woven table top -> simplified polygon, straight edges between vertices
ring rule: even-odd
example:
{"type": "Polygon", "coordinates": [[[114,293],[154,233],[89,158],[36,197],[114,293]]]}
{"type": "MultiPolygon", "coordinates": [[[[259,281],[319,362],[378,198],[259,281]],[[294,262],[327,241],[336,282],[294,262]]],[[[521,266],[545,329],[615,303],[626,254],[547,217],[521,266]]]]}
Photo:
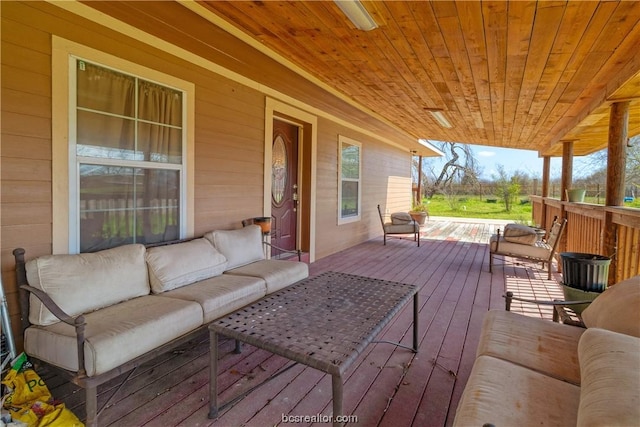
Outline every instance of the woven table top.
{"type": "Polygon", "coordinates": [[[341,375],[393,317],[417,292],[417,286],[342,273],[328,272],[309,278],[283,289],[239,310],[213,322],[209,327],[210,331],[217,332],[328,373],[341,375]]]}

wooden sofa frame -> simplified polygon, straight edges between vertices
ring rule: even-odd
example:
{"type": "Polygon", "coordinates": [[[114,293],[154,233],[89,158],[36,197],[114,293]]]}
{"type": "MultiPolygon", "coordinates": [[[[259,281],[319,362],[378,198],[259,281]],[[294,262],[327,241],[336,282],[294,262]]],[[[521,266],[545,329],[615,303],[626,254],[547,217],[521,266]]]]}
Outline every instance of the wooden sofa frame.
{"type": "MultiPolygon", "coordinates": [[[[79,368],[77,372],[67,370],[30,356],[28,357],[37,365],[41,365],[63,378],[85,390],[86,426],[97,426],[99,411],[97,403],[97,390],[98,386],[138,367],[154,359],[179,347],[201,335],[207,330],[209,324],[204,324],[189,332],[123,364],[109,371],[90,377],[86,375],[84,355],[85,327],[85,317],[81,315],[74,317],[67,314],[54,302],[48,294],[37,288],[28,285],[26,272],[25,249],[17,248],[12,252],[15,258],[17,282],[19,293],[21,316],[21,334],[31,325],[29,321],[29,295],[34,294],[52,314],[63,322],[74,327],[76,334],[78,364],[79,368]]],[[[146,247],[162,246],[189,241],[193,239],[180,240],[150,245],[146,247]]],[[[241,352],[241,343],[236,340],[235,349],[236,354],[241,352]]],[[[289,251],[301,261],[301,251],[289,251]]]]}

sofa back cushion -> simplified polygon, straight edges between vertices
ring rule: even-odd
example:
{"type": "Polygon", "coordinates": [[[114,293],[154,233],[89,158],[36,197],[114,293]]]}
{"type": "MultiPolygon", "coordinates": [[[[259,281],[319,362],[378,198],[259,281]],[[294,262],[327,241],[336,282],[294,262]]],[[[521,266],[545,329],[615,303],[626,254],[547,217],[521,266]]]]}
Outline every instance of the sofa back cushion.
{"type": "Polygon", "coordinates": [[[640,365],[640,338],[596,328],[588,328],[581,336],[578,347],[578,353],[581,375],[581,389],[577,420],[577,426],[581,427],[592,426],[637,426],[640,419],[640,379],[638,372],[640,365]]]}
{"type": "MultiPolygon", "coordinates": [[[[132,244],[97,252],[72,255],[47,255],[26,262],[27,279],[30,285],[46,292],[61,309],[71,316],[75,316],[150,293],[145,257],[145,247],[140,244],[132,244]]],[[[29,320],[33,325],[49,325],[59,321],[33,294],[30,298],[29,320]]]]}
{"type": "Polygon", "coordinates": [[[225,257],[213,247],[207,239],[200,238],[191,241],[169,245],[155,247],[147,249],[146,258],[149,271],[149,278],[152,291],[157,294],[222,274],[226,267],[227,261],[225,257]]]}
{"type": "Polygon", "coordinates": [[[262,240],[262,235],[261,228],[256,225],[250,225],[241,229],[231,230],[218,230],[207,233],[204,237],[208,239],[218,251],[224,255],[228,262],[227,269],[231,269],[245,265],[265,258],[262,240]]]}
{"type": "Polygon", "coordinates": [[[582,312],[582,317],[585,324],[588,328],[600,328],[637,337],[640,337],[640,276],[636,276],[618,283],[607,288],[602,294],[598,295],[592,303],[582,312]]]}
{"type": "Polygon", "coordinates": [[[534,229],[528,226],[522,224],[510,223],[505,226],[503,235],[505,240],[512,243],[516,243],[528,245],[534,245],[538,239],[537,235],[534,229]]]}

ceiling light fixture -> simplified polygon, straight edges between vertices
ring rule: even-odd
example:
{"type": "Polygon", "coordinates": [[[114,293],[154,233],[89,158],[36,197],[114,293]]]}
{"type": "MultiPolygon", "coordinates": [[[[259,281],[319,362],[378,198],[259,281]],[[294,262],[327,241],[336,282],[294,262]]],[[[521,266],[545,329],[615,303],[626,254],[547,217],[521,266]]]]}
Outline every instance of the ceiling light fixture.
{"type": "Polygon", "coordinates": [[[442,127],[447,128],[452,128],[452,126],[450,123],[441,111],[436,110],[433,110],[429,111],[434,118],[442,127]]]}
{"type": "Polygon", "coordinates": [[[368,12],[365,7],[361,4],[359,0],[334,0],[335,3],[349,19],[359,30],[368,31],[378,28],[378,25],[368,12]]]}

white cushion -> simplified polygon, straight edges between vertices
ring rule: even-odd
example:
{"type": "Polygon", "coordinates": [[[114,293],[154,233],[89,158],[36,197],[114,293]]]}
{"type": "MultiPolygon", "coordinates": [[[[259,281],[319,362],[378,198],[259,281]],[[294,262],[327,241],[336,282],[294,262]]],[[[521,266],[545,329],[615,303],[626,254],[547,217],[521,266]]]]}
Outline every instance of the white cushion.
{"type": "Polygon", "coordinates": [[[538,239],[537,234],[534,229],[528,226],[520,224],[508,224],[505,226],[503,235],[506,241],[513,243],[525,244],[526,245],[531,245],[535,244],[538,239]]]}
{"type": "MultiPolygon", "coordinates": [[[[70,255],[47,255],[26,262],[27,281],[30,285],[46,292],[61,309],[71,316],[75,316],[140,296],[150,294],[145,257],[145,247],[140,244],[132,244],[93,253],[70,255]]],[[[30,298],[29,320],[33,325],[48,325],[60,321],[32,294],[30,298]]]]}
{"type": "Polygon", "coordinates": [[[237,275],[257,277],[262,278],[266,283],[266,293],[269,294],[308,277],[308,265],[302,262],[283,260],[262,260],[224,272],[227,275],[237,275]]]}
{"type": "MultiPolygon", "coordinates": [[[[85,315],[86,322],[84,352],[87,375],[92,376],[106,372],[185,334],[202,325],[203,315],[201,306],[194,302],[170,298],[158,295],[147,295],[107,307],[85,315]]],[[[52,364],[76,372],[78,368],[77,347],[74,327],[63,322],[59,322],[48,326],[31,326],[25,330],[24,341],[25,353],[52,364]]]]}
{"type": "Polygon", "coordinates": [[[595,298],[593,302],[582,312],[582,317],[585,324],[588,328],[600,328],[635,336],[640,338],[640,276],[635,276],[611,286],[595,298]]]}
{"type": "Polygon", "coordinates": [[[525,257],[543,260],[549,260],[551,253],[551,248],[548,244],[541,241],[536,241],[534,245],[529,245],[510,242],[505,240],[504,236],[500,236],[498,241],[498,235],[492,235],[490,238],[490,252],[495,253],[520,257],[525,257]]]}
{"type": "Polygon", "coordinates": [[[539,318],[527,316],[503,310],[489,310],[484,318],[482,329],[476,355],[488,355],[512,362],[555,378],[578,385],[580,384],[580,370],[578,360],[578,346],[579,340],[585,329],[573,327],[539,318]]]}
{"type": "Polygon", "coordinates": [[[481,355],[475,361],[458,406],[453,424],[454,427],[479,427],[489,423],[499,427],[532,426],[568,426],[575,425],[580,397],[580,387],[551,377],[519,365],[489,356],[481,355]]]}
{"type": "Polygon", "coordinates": [[[391,223],[395,225],[400,225],[412,223],[413,219],[409,213],[405,212],[397,212],[391,214],[391,223]]]}
{"type": "Polygon", "coordinates": [[[147,249],[146,258],[149,269],[149,277],[152,291],[157,294],[222,274],[227,264],[226,258],[216,250],[208,240],[201,238],[190,241],[176,244],[155,247],[147,249]]]}
{"type": "Polygon", "coordinates": [[[241,229],[231,230],[218,230],[207,233],[204,237],[210,241],[218,251],[224,255],[228,262],[227,269],[230,269],[245,265],[260,260],[265,259],[261,228],[256,225],[250,225],[241,229]]]}
{"type": "Polygon", "coordinates": [[[576,425],[580,427],[613,426],[640,426],[640,339],[635,337],[605,330],[596,328],[588,328],[581,337],[578,349],[582,381],[579,407],[576,425]]]}
{"type": "Polygon", "coordinates": [[[263,279],[255,277],[227,275],[226,274],[208,279],[164,293],[163,296],[196,302],[202,307],[204,323],[208,323],[220,317],[230,313],[265,296],[265,283],[263,279]]]}

